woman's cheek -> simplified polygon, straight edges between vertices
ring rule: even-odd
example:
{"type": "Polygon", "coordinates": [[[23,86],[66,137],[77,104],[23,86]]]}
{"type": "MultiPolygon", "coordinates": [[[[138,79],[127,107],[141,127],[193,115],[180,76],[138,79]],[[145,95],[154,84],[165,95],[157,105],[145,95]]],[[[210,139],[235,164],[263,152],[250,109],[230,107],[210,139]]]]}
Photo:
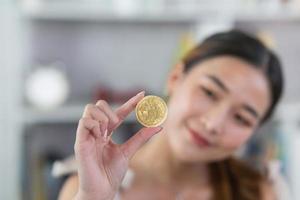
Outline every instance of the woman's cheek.
{"type": "MultiPolygon", "coordinates": [[[[196,103],[193,100],[192,96],[188,93],[182,93],[179,95],[175,95],[170,103],[169,108],[169,116],[170,116],[174,117],[172,121],[176,123],[181,123],[186,120],[187,117],[191,115],[193,110],[193,105],[196,103]]],[[[174,126],[178,125],[180,124],[177,124],[174,126]]]]}
{"type": "Polygon", "coordinates": [[[250,137],[251,136],[251,132],[244,132],[231,130],[231,132],[229,133],[221,139],[220,144],[223,148],[230,149],[236,149],[240,147],[246,143],[250,137]]]}

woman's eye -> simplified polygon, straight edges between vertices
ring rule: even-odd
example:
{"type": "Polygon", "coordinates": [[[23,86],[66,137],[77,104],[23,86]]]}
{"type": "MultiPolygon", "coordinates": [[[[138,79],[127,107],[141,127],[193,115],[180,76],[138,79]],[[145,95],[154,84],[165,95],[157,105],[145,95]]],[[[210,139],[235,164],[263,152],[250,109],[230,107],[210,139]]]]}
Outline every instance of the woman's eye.
{"type": "Polygon", "coordinates": [[[250,120],[247,120],[243,117],[242,116],[237,114],[236,116],[235,114],[235,120],[236,118],[237,122],[245,126],[251,126],[251,122],[248,121],[250,120]]]}
{"type": "Polygon", "coordinates": [[[211,90],[204,87],[201,87],[201,88],[206,95],[207,96],[213,100],[218,100],[218,98],[216,94],[211,90]]]}

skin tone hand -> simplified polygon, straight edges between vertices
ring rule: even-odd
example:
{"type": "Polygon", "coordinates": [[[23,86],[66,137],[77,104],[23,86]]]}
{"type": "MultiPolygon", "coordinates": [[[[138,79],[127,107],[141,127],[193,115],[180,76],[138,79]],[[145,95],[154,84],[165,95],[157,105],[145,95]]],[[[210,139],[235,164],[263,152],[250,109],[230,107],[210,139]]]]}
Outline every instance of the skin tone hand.
{"type": "Polygon", "coordinates": [[[83,115],[79,122],[74,149],[76,160],[78,164],[79,189],[74,199],[79,200],[108,200],[113,199],[118,190],[128,168],[130,158],[134,155],[134,154],[145,142],[162,129],[161,127],[149,128],[143,128],[140,130],[126,142],[119,145],[114,143],[110,138],[112,133],[134,109],[137,104],[144,96],[144,92],[141,92],[129,100],[115,111],[113,111],[107,103],[102,100],[98,101],[95,105],[91,104],[87,105],[83,115]]]}

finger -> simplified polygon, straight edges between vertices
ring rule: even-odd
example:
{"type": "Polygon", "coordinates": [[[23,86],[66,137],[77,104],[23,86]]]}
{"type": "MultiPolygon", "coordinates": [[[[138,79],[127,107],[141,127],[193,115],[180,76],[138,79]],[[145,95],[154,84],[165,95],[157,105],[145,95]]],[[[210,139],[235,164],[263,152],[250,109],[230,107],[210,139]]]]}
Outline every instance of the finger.
{"type": "Polygon", "coordinates": [[[76,139],[74,147],[75,156],[78,161],[83,161],[87,159],[91,156],[91,149],[94,147],[91,145],[95,145],[96,142],[97,148],[102,147],[106,144],[106,140],[105,139],[101,134],[98,122],[89,118],[82,118],[80,121],[76,137],[76,139]]]}
{"type": "Polygon", "coordinates": [[[140,100],[144,97],[145,93],[145,91],[142,91],[135,96],[130,99],[116,110],[116,115],[117,115],[119,119],[119,123],[113,128],[117,128],[129,114],[133,111],[140,100]]]}
{"type": "Polygon", "coordinates": [[[102,100],[100,100],[96,103],[96,107],[101,111],[105,113],[105,114],[109,119],[108,130],[108,134],[112,131],[114,127],[116,127],[120,120],[116,113],[113,111],[106,101],[102,100]]]}
{"type": "Polygon", "coordinates": [[[139,131],[126,142],[120,146],[121,150],[123,153],[125,157],[125,158],[129,160],[142,145],[146,143],[151,137],[162,130],[162,127],[155,127],[153,128],[143,128],[139,131]]]}
{"type": "Polygon", "coordinates": [[[101,134],[99,125],[101,125],[98,122],[90,118],[81,118],[79,122],[78,128],[77,129],[75,145],[77,145],[88,140],[89,137],[95,137],[95,138],[99,137],[103,137],[101,134]]]}
{"type": "Polygon", "coordinates": [[[101,133],[104,134],[105,130],[107,130],[109,122],[110,121],[106,114],[102,111],[96,106],[92,104],[88,104],[85,109],[83,114],[83,118],[90,118],[95,120],[99,122],[100,126],[101,133]]]}

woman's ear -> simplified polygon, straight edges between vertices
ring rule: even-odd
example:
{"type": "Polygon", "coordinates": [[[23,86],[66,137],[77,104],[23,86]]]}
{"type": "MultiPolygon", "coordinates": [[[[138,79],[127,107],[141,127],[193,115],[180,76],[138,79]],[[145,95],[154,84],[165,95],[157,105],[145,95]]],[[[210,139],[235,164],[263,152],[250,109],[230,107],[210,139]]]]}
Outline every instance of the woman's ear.
{"type": "Polygon", "coordinates": [[[171,95],[176,87],[177,87],[178,83],[182,80],[184,73],[184,64],[181,62],[180,62],[176,64],[171,71],[168,77],[167,85],[167,89],[168,95],[171,95]]]}

